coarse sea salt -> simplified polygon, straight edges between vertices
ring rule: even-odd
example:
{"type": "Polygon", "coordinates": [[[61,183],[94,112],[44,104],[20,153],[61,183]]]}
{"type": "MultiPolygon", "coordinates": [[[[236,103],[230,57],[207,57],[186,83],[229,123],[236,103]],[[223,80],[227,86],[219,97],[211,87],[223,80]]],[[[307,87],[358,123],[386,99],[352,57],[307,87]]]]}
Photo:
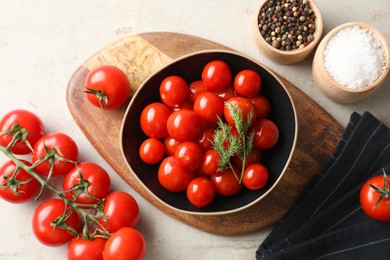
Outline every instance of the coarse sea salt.
{"type": "Polygon", "coordinates": [[[381,46],[381,42],[373,37],[371,33],[367,29],[363,29],[357,26],[352,26],[341,30],[332,37],[327,44],[324,51],[324,64],[330,75],[339,83],[349,88],[356,89],[364,87],[378,79],[383,71],[385,64],[385,53],[381,46]]]}

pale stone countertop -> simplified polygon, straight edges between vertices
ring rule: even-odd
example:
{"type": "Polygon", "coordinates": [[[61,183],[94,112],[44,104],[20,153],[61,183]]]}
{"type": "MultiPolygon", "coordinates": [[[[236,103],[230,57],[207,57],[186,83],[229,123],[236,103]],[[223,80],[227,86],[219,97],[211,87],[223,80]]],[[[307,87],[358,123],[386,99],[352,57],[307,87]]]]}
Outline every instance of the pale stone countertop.
{"type": "MultiPolygon", "coordinates": [[[[60,1],[38,0],[2,0],[0,6],[0,116],[15,108],[27,109],[39,115],[45,123],[48,131],[62,131],[73,137],[79,145],[83,160],[97,162],[106,168],[111,174],[114,189],[127,191],[135,196],[139,203],[142,213],[139,229],[144,235],[147,242],[147,259],[254,259],[256,249],[272,228],[246,235],[231,237],[226,237],[209,234],[190,227],[166,215],[150,204],[133,191],[108,165],[93,148],[74,121],[68,109],[65,98],[67,84],[74,71],[90,56],[111,42],[132,34],[157,31],[169,31],[190,34],[208,39],[228,46],[256,59],[292,82],[322,106],[343,125],[347,124],[350,114],[354,111],[362,112],[369,111],[390,126],[390,84],[389,77],[380,90],[364,101],[348,105],[337,104],[329,100],[314,86],[311,73],[312,55],[302,62],[292,65],[279,65],[264,57],[257,48],[252,33],[253,20],[260,1],[246,0],[183,1],[179,0],[142,0],[84,1],[74,0],[60,1]]],[[[0,259],[66,259],[66,247],[51,248],[41,245],[35,238],[31,229],[31,217],[37,202],[20,205],[10,204],[0,200],[0,259]]],[[[358,21],[374,25],[390,42],[390,1],[343,0],[339,1],[317,0],[325,24],[324,33],[345,22],[358,21]]],[[[0,156],[1,162],[5,161],[4,156],[0,156]]]]}

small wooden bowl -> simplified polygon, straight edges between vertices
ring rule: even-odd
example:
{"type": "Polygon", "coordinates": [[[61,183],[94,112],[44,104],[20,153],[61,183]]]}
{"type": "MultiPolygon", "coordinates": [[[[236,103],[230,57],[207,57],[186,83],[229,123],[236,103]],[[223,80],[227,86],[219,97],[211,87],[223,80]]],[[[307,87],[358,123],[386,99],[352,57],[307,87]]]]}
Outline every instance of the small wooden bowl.
{"type": "Polygon", "coordinates": [[[261,34],[259,28],[259,16],[263,7],[270,1],[268,0],[263,0],[258,9],[256,15],[253,28],[254,28],[254,35],[257,45],[262,52],[270,59],[278,63],[283,64],[291,64],[296,63],[304,59],[313,51],[320,41],[322,35],[323,29],[323,22],[321,13],[319,9],[313,0],[309,0],[311,9],[313,10],[315,17],[315,23],[314,40],[306,46],[307,47],[291,50],[285,50],[287,51],[280,50],[270,45],[264,38],[261,34]]]}
{"type": "Polygon", "coordinates": [[[142,186],[160,203],[176,211],[199,215],[216,215],[233,213],[247,208],[265,198],[276,186],[283,176],[288,166],[295,148],[297,137],[297,120],[295,108],[291,98],[284,84],[270,71],[255,61],[236,52],[224,50],[211,50],[192,53],[174,61],[153,74],[143,83],[133,97],[125,113],[122,124],[120,136],[120,145],[122,153],[130,171],[142,186]],[[142,131],[139,120],[144,107],[153,102],[160,102],[159,87],[162,80],[168,76],[175,75],[183,77],[188,83],[200,79],[203,67],[212,60],[222,60],[228,63],[233,75],[244,69],[251,69],[256,71],[262,76],[263,87],[260,93],[267,97],[271,106],[271,111],[269,118],[277,124],[281,136],[276,146],[269,150],[264,150],[262,162],[269,169],[270,177],[267,185],[263,190],[251,191],[244,188],[236,195],[229,197],[216,196],[215,200],[210,205],[200,209],[193,206],[189,203],[185,192],[173,193],[166,190],[159,184],[157,175],[159,164],[149,165],[143,162],[139,156],[139,148],[141,144],[147,137],[142,131]]]}
{"type": "Polygon", "coordinates": [[[390,52],[388,43],[386,39],[377,29],[370,25],[359,22],[349,22],[336,27],[325,36],[317,48],[314,58],[312,68],[312,72],[315,85],[328,97],[332,100],[338,103],[352,103],[360,101],[366,98],[376,91],[381,85],[385,79],[389,71],[390,63],[390,52]],[[324,62],[324,52],[330,39],[341,30],[356,26],[369,30],[374,38],[380,41],[385,54],[385,65],[381,74],[378,79],[364,87],[358,88],[351,88],[338,83],[329,73],[324,62]]]}

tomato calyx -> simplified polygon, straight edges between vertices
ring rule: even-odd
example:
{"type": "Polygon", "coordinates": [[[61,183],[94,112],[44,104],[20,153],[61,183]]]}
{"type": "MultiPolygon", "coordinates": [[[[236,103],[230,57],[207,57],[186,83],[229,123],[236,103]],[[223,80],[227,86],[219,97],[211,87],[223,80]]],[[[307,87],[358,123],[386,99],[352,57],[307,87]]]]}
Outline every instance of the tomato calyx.
{"type": "Polygon", "coordinates": [[[28,131],[26,128],[23,128],[18,125],[20,124],[14,124],[9,130],[1,131],[0,134],[1,135],[9,134],[12,135],[12,139],[10,143],[8,144],[7,149],[11,150],[14,145],[19,141],[24,142],[28,148],[32,151],[33,151],[33,149],[31,145],[27,139],[28,131]]]}
{"type": "Polygon", "coordinates": [[[16,194],[14,195],[18,196],[22,193],[19,190],[19,186],[22,185],[23,185],[33,180],[33,177],[23,181],[17,180],[17,176],[20,169],[20,167],[16,167],[14,171],[15,172],[9,172],[4,174],[3,178],[5,179],[5,184],[1,185],[0,184],[0,189],[3,188],[8,188],[12,190],[13,194],[16,194]],[[10,176],[11,174],[11,177],[7,177],[10,176]]]}
{"type": "Polygon", "coordinates": [[[98,101],[100,108],[104,110],[108,107],[108,104],[109,100],[107,94],[102,90],[96,90],[88,88],[85,88],[88,90],[84,91],[86,94],[90,94],[95,95],[98,101]]]}
{"type": "Polygon", "coordinates": [[[372,209],[372,213],[374,210],[379,204],[382,200],[390,198],[390,183],[384,170],[383,171],[383,186],[380,188],[370,183],[369,185],[374,191],[380,195],[378,200],[375,203],[372,209]]]}

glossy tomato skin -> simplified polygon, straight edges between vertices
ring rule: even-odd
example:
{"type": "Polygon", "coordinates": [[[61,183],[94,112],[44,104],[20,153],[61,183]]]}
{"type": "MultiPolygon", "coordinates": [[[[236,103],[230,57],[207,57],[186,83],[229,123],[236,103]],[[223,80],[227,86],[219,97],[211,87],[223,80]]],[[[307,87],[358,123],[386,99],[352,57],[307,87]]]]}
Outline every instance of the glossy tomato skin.
{"type": "Polygon", "coordinates": [[[277,142],[279,139],[279,132],[278,128],[274,122],[268,119],[262,118],[256,121],[253,126],[254,134],[254,141],[253,139],[254,146],[260,149],[269,149],[275,146],[277,142]]]}
{"type": "MultiPolygon", "coordinates": [[[[63,190],[67,191],[71,189],[76,185],[80,184],[81,176],[80,177],[80,171],[82,175],[82,178],[88,182],[88,186],[87,190],[90,195],[98,199],[102,200],[109,194],[111,186],[111,181],[109,176],[107,172],[100,166],[95,163],[89,162],[82,162],[72,169],[65,175],[62,185],[63,190]]],[[[99,200],[93,199],[88,197],[82,192],[75,200],[75,202],[83,204],[95,204],[99,202],[99,200]]],[[[74,191],[65,193],[65,196],[70,199],[76,194],[75,189],[74,191]]]]}
{"type": "MultiPolygon", "coordinates": [[[[39,159],[47,155],[46,149],[52,150],[53,149],[57,149],[56,155],[67,159],[76,163],[78,159],[78,149],[76,144],[72,138],[65,134],[60,132],[53,132],[55,133],[50,133],[43,136],[38,140],[33,148],[34,152],[32,156],[32,160],[34,163],[39,159]]],[[[61,176],[65,175],[69,171],[74,167],[74,163],[56,160],[53,167],[52,177],[61,176]]],[[[41,164],[34,168],[38,172],[44,175],[48,175],[50,169],[50,165],[49,161],[45,161],[45,162],[41,164]]]]}
{"type": "Polygon", "coordinates": [[[99,219],[99,221],[103,226],[103,227],[111,233],[113,233],[117,231],[123,227],[136,227],[139,221],[140,215],[139,207],[137,202],[134,197],[129,194],[125,192],[119,191],[114,191],[107,196],[104,203],[104,207],[103,212],[108,220],[106,221],[99,219]]]}
{"type": "MultiPolygon", "coordinates": [[[[256,117],[257,117],[255,108],[251,102],[246,98],[242,97],[234,97],[230,99],[227,102],[238,108],[241,112],[244,120],[244,122],[246,122],[249,114],[252,113],[253,115],[250,125],[251,125],[256,121],[256,117]]],[[[228,124],[235,127],[235,123],[231,113],[230,110],[226,104],[225,103],[224,109],[224,113],[225,119],[228,124]]]]}
{"type": "Polygon", "coordinates": [[[163,143],[165,147],[167,157],[168,156],[172,156],[174,155],[177,148],[182,142],[176,140],[170,136],[168,136],[163,139],[163,143]]]}
{"type": "Polygon", "coordinates": [[[209,123],[211,123],[217,121],[217,119],[222,117],[224,112],[224,102],[218,95],[213,92],[208,91],[203,93],[199,94],[194,103],[194,105],[193,110],[205,121],[209,123]]]}
{"type": "Polygon", "coordinates": [[[187,99],[192,103],[194,103],[198,95],[202,93],[207,91],[207,90],[202,80],[196,80],[198,81],[194,81],[189,84],[189,90],[187,95],[187,99]]]}
{"type": "Polygon", "coordinates": [[[260,92],[262,85],[261,77],[260,76],[256,71],[247,69],[248,70],[243,70],[238,73],[237,74],[234,79],[234,87],[236,91],[240,96],[247,97],[251,97],[256,95],[260,92]]]}
{"type": "Polygon", "coordinates": [[[90,240],[84,239],[80,237],[74,237],[69,243],[67,249],[67,260],[103,260],[103,252],[105,244],[107,239],[99,237],[90,240]]]}
{"type": "MultiPolygon", "coordinates": [[[[70,241],[73,237],[67,230],[59,228],[54,228],[51,223],[64,213],[65,209],[65,204],[63,200],[59,199],[49,199],[38,206],[34,212],[32,220],[32,225],[34,234],[39,241],[44,244],[48,246],[60,246],[70,241]]],[[[80,220],[76,212],[73,210],[65,222],[67,225],[71,227],[78,233],[80,225],[80,220]]]]}
{"type": "Polygon", "coordinates": [[[256,111],[257,118],[267,118],[270,112],[270,104],[268,99],[264,96],[260,95],[255,95],[257,96],[250,97],[248,98],[254,106],[256,111]]]}
{"type": "Polygon", "coordinates": [[[147,138],[141,145],[139,151],[140,158],[146,163],[149,164],[155,164],[162,160],[165,154],[165,147],[163,143],[158,139],[154,138],[147,138]]]}
{"type": "Polygon", "coordinates": [[[183,78],[173,75],[175,76],[169,76],[167,77],[161,82],[159,90],[161,100],[167,105],[171,107],[176,107],[178,106],[186,99],[188,91],[188,86],[186,82],[183,78]]]}
{"type": "Polygon", "coordinates": [[[187,170],[192,171],[196,170],[199,166],[202,160],[203,156],[203,152],[199,144],[195,143],[196,142],[186,141],[188,142],[184,142],[179,145],[175,152],[175,156],[176,160],[181,167],[187,170]]]}
{"type": "Polygon", "coordinates": [[[226,101],[233,97],[237,96],[237,94],[233,86],[231,85],[228,86],[228,87],[220,91],[216,91],[215,93],[224,101],[226,101]]]}
{"type": "MultiPolygon", "coordinates": [[[[217,173],[212,175],[211,178],[214,184],[216,189],[216,193],[223,196],[232,196],[239,192],[243,184],[239,182],[234,175],[233,171],[229,168],[225,170],[217,172],[217,173]]],[[[236,175],[240,174],[239,170],[235,169],[236,175]]]]}
{"type": "Polygon", "coordinates": [[[213,148],[213,146],[212,142],[214,138],[215,129],[207,127],[208,128],[204,128],[200,135],[194,140],[199,144],[203,151],[206,151],[213,148]]]}
{"type": "Polygon", "coordinates": [[[121,70],[115,66],[107,65],[102,65],[91,70],[88,74],[85,81],[86,91],[86,96],[90,103],[97,107],[107,109],[115,109],[121,106],[126,102],[129,97],[131,93],[130,83],[128,78],[126,74],[121,70]],[[89,93],[89,90],[100,91],[104,92],[108,99],[108,105],[104,101],[100,104],[96,95],[89,93]]]}
{"type": "Polygon", "coordinates": [[[211,175],[216,174],[219,168],[219,163],[220,157],[217,151],[213,149],[209,149],[211,150],[207,150],[203,155],[203,157],[200,168],[201,168],[202,173],[209,175],[211,175]]]}
{"type": "MultiPolygon", "coordinates": [[[[1,118],[0,123],[0,131],[6,131],[11,130],[16,123],[20,128],[24,128],[28,130],[27,139],[31,146],[34,146],[38,139],[43,135],[44,129],[43,123],[39,117],[33,113],[26,110],[17,109],[9,112],[1,118]]],[[[11,150],[11,152],[18,155],[22,155],[31,153],[30,148],[23,142],[18,141],[11,150]]],[[[6,147],[12,141],[13,135],[11,134],[0,135],[0,145],[6,147]]]]}
{"type": "Polygon", "coordinates": [[[172,112],[170,108],[166,105],[160,102],[155,102],[146,106],[141,113],[140,120],[140,125],[143,132],[149,137],[158,138],[156,139],[163,138],[168,136],[167,127],[167,121],[172,112]]]}
{"type": "MultiPolygon", "coordinates": [[[[360,194],[360,203],[364,212],[370,217],[377,220],[382,221],[390,221],[390,199],[383,198],[379,204],[375,206],[380,197],[380,194],[374,191],[370,184],[382,189],[384,185],[384,175],[379,175],[371,178],[364,183],[361,189],[360,194]]],[[[389,184],[387,182],[386,186],[387,190],[389,188],[389,184]]],[[[386,179],[389,179],[390,177],[388,174],[386,179]]]]}
{"type": "Polygon", "coordinates": [[[205,177],[198,177],[196,178],[195,178],[189,183],[186,194],[188,199],[191,204],[198,208],[201,208],[207,206],[213,202],[215,195],[215,188],[214,184],[209,178],[205,177]]]}
{"type": "Polygon", "coordinates": [[[232,74],[229,65],[225,62],[221,60],[213,60],[205,65],[202,72],[201,77],[207,90],[212,91],[220,91],[228,87],[232,80],[232,74]]]}
{"type": "Polygon", "coordinates": [[[187,189],[188,184],[194,177],[193,172],[185,169],[180,166],[174,156],[167,156],[162,162],[158,170],[158,179],[160,184],[167,190],[173,192],[181,192],[187,189]]]}
{"type": "Polygon", "coordinates": [[[169,117],[167,123],[167,130],[170,136],[176,140],[182,142],[187,141],[191,141],[197,137],[200,133],[202,129],[202,124],[201,119],[197,113],[191,110],[183,109],[184,110],[179,110],[172,113],[169,117]]]}
{"type": "Polygon", "coordinates": [[[116,232],[108,239],[104,248],[103,255],[103,260],[139,260],[143,259],[146,253],[146,244],[144,239],[140,232],[133,228],[129,227],[124,227],[116,232]]]}
{"type": "Polygon", "coordinates": [[[268,169],[263,165],[259,163],[255,163],[247,166],[245,169],[242,181],[243,181],[244,186],[248,188],[250,190],[258,190],[264,188],[267,183],[268,183],[269,175],[268,169]]]}
{"type": "MultiPolygon", "coordinates": [[[[17,174],[16,181],[21,182],[31,180],[27,182],[22,184],[17,185],[17,194],[14,193],[10,187],[0,188],[0,197],[9,202],[14,203],[23,203],[31,200],[37,196],[41,186],[40,183],[29,174],[23,170],[20,169],[17,174]]],[[[7,180],[11,182],[10,178],[15,175],[15,171],[16,167],[14,161],[8,160],[4,164],[0,166],[0,185],[3,185],[7,183],[5,177],[9,179],[7,180]]],[[[24,160],[20,160],[27,166],[31,166],[31,163],[24,160]]]]}

